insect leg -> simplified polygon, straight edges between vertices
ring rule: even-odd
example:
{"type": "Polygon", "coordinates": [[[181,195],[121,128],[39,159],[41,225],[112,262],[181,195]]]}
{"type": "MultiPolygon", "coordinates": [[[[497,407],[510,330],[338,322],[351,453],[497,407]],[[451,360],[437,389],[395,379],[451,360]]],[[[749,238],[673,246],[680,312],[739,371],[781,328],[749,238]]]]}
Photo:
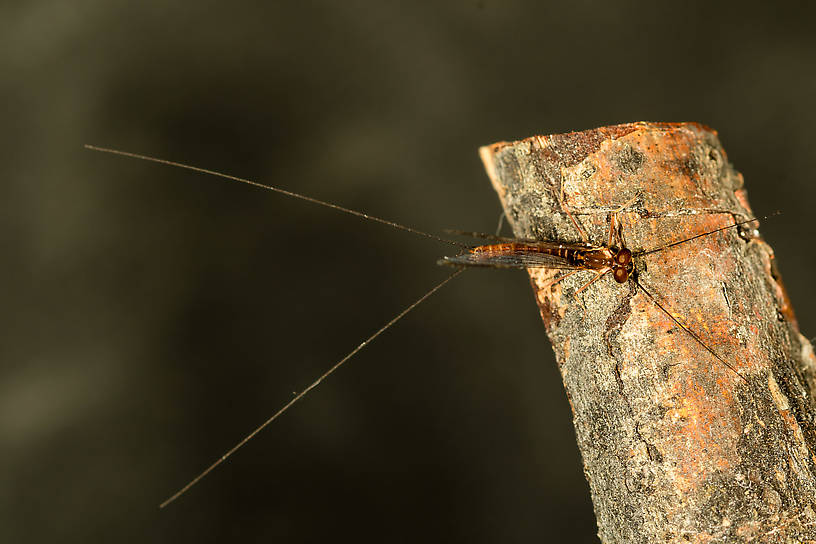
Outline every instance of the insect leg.
{"type": "Polygon", "coordinates": [[[576,297],[580,293],[586,289],[592,284],[600,279],[606,274],[612,270],[612,268],[608,267],[596,272],[596,276],[586,283],[580,288],[575,292],[576,297]]]}
{"type": "Polygon", "coordinates": [[[506,216],[506,212],[504,211],[503,210],[499,218],[497,228],[495,234],[495,236],[500,237],[506,216]]]}
{"type": "Polygon", "coordinates": [[[607,247],[612,247],[613,241],[613,234],[616,230],[615,226],[617,222],[617,212],[612,212],[609,223],[609,227],[608,240],[607,247]]]}
{"type": "MultiPolygon", "coordinates": [[[[562,208],[569,218],[581,236],[582,239],[585,244],[589,245],[589,240],[587,235],[577,220],[570,211],[563,198],[563,194],[559,196],[559,203],[562,208]]],[[[563,193],[563,186],[562,191],[563,193]]]]}
{"type": "Polygon", "coordinates": [[[647,290],[643,286],[634,276],[629,276],[641,290],[657,307],[692,338],[715,358],[750,387],[752,383],[731,364],[719,355],[692,330],[681,322],[647,290]]]}
{"type": "Polygon", "coordinates": [[[617,238],[618,246],[620,248],[626,247],[621,233],[619,227],[617,215],[626,208],[638,199],[640,195],[637,195],[625,203],[616,210],[611,213],[610,220],[610,224],[607,247],[612,247],[613,241],[613,236],[617,238]]]}
{"type": "MultiPolygon", "coordinates": [[[[565,203],[564,196],[563,183],[560,189],[560,194],[555,195],[562,209],[567,215],[580,235],[583,242],[587,245],[589,245],[589,240],[587,234],[573,215],[565,203]]],[[[542,149],[546,148],[545,144],[541,136],[537,136],[537,138],[539,145],[542,149]]]]}
{"type": "Polygon", "coordinates": [[[556,278],[547,284],[542,287],[542,290],[547,289],[552,287],[563,280],[578,272],[582,271],[581,269],[577,269],[571,271],[556,278]]]}

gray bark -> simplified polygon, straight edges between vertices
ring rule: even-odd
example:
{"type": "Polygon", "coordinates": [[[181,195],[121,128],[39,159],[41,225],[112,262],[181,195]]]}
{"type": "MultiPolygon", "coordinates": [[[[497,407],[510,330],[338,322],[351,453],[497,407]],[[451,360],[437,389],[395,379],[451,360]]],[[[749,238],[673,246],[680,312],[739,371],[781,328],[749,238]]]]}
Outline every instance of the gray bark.
{"type": "MultiPolygon", "coordinates": [[[[813,397],[816,363],[811,345],[800,333],[771,251],[752,222],[635,259],[636,276],[646,289],[724,361],[720,361],[662,311],[631,281],[619,285],[608,275],[576,295],[577,290],[594,276],[586,270],[553,285],[548,284],[563,271],[530,269],[535,296],[554,349],[573,414],[576,433],[592,495],[601,540],[606,543],[664,542],[816,542],[816,432],[813,397]]],[[[582,240],[563,207],[571,211],[595,244],[606,245],[610,213],[630,201],[619,217],[626,246],[634,252],[648,250],[752,217],[741,175],[731,167],[714,131],[696,124],[638,123],[499,144],[483,147],[480,154],[517,237],[578,242],[582,240]]]]}

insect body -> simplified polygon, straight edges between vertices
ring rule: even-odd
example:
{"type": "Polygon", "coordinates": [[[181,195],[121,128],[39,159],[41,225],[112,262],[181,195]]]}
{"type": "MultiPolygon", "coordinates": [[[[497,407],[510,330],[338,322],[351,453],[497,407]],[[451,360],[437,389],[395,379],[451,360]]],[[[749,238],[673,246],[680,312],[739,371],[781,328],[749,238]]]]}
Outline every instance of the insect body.
{"type": "Polygon", "coordinates": [[[587,240],[587,235],[566,207],[561,205],[584,240],[580,245],[548,241],[520,240],[480,235],[484,237],[501,239],[502,243],[476,246],[459,255],[439,259],[439,264],[467,267],[524,268],[564,269],[570,271],[554,279],[549,285],[553,285],[578,272],[594,270],[595,276],[577,290],[575,296],[610,272],[617,283],[625,283],[631,279],[635,284],[658,308],[716,359],[744,382],[750,385],[747,379],[730,363],[724,359],[694,332],[681,322],[648,290],[638,280],[634,272],[634,257],[652,254],[709,235],[755,221],[754,218],[692,236],[661,247],[633,254],[625,245],[617,227],[617,215],[629,202],[611,214],[607,246],[592,245],[587,240]]]}
{"type": "Polygon", "coordinates": [[[611,271],[616,282],[625,284],[633,270],[632,255],[631,251],[625,248],[598,247],[550,242],[506,242],[506,243],[482,245],[470,249],[468,253],[452,257],[446,257],[440,260],[440,264],[505,268],[525,268],[540,267],[556,269],[595,270],[599,278],[611,271]]]}
{"type": "Polygon", "coordinates": [[[452,245],[462,250],[458,255],[441,258],[439,264],[457,267],[455,271],[388,322],[325,372],[220,458],[160,505],[164,507],[184,493],[312,390],[364,347],[468,267],[514,268],[518,269],[541,268],[564,270],[551,284],[557,283],[578,272],[591,271],[596,274],[575,292],[579,293],[611,272],[614,281],[621,284],[631,281],[662,311],[714,357],[747,383],[747,379],[712,349],[693,331],[683,324],[639,282],[634,271],[634,258],[650,254],[717,232],[755,221],[753,218],[706,232],[654,249],[633,253],[626,247],[617,224],[617,214],[631,203],[626,204],[611,214],[606,245],[590,244],[586,234],[566,207],[562,206],[583,239],[582,243],[505,238],[500,236],[476,235],[496,242],[472,247],[390,221],[262,183],[171,161],[110,149],[86,146],[90,149],[168,165],[228,179],[251,185],[317,204],[452,245]]]}
{"type": "Polygon", "coordinates": [[[590,244],[584,231],[566,207],[564,208],[584,241],[578,245],[561,242],[526,240],[516,240],[498,237],[501,243],[477,246],[460,255],[440,259],[439,264],[458,266],[473,266],[507,268],[539,268],[572,270],[556,279],[554,283],[558,282],[581,270],[591,270],[596,272],[595,276],[576,292],[579,293],[611,271],[616,283],[626,283],[633,271],[632,252],[624,246],[623,240],[617,228],[617,213],[631,202],[611,214],[607,244],[603,246],[590,244]]]}

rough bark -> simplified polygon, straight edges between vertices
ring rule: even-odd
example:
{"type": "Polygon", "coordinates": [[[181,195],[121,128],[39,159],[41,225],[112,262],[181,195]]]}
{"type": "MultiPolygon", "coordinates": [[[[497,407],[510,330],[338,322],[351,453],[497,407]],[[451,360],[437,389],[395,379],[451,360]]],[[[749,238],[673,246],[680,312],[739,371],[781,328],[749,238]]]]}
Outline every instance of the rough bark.
{"type": "MultiPolygon", "coordinates": [[[[636,278],[676,317],[741,374],[730,370],[662,312],[632,281],[616,284],[609,275],[576,295],[593,273],[584,271],[550,287],[558,271],[535,269],[529,271],[538,305],[555,352],[573,414],[576,433],[592,495],[601,541],[606,543],[665,542],[816,542],[816,431],[812,393],[816,379],[816,360],[810,343],[800,334],[771,251],[753,223],[706,236],[635,260],[636,278]]],[[[480,154],[517,237],[574,242],[582,241],[560,202],[580,221],[593,243],[606,244],[610,213],[634,198],[619,216],[626,246],[636,253],[753,217],[740,174],[730,165],[714,131],[698,124],[637,123],[484,146],[480,154]]]]}

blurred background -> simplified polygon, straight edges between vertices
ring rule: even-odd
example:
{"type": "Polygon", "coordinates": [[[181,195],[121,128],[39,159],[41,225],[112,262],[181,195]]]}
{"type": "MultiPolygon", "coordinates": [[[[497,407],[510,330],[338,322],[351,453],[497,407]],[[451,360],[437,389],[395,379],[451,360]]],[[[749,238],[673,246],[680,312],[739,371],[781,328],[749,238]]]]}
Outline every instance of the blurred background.
{"type": "Polygon", "coordinates": [[[0,99],[2,103],[2,339],[0,343],[0,539],[4,542],[327,542],[597,542],[596,527],[564,393],[524,272],[469,271],[417,309],[175,504],[160,512],[157,505],[376,329],[449,273],[434,264],[450,247],[254,188],[184,171],[85,151],[87,143],[152,154],[270,183],[436,233],[446,228],[493,231],[501,210],[476,154],[482,144],[632,121],[699,121],[717,129],[730,159],[744,175],[756,214],[783,213],[764,222],[763,234],[775,248],[805,336],[816,334],[814,225],[807,222],[816,196],[812,161],[816,48],[811,15],[775,4],[738,3],[733,10],[716,3],[496,1],[388,2],[301,2],[4,2],[0,8],[0,99]]]}

